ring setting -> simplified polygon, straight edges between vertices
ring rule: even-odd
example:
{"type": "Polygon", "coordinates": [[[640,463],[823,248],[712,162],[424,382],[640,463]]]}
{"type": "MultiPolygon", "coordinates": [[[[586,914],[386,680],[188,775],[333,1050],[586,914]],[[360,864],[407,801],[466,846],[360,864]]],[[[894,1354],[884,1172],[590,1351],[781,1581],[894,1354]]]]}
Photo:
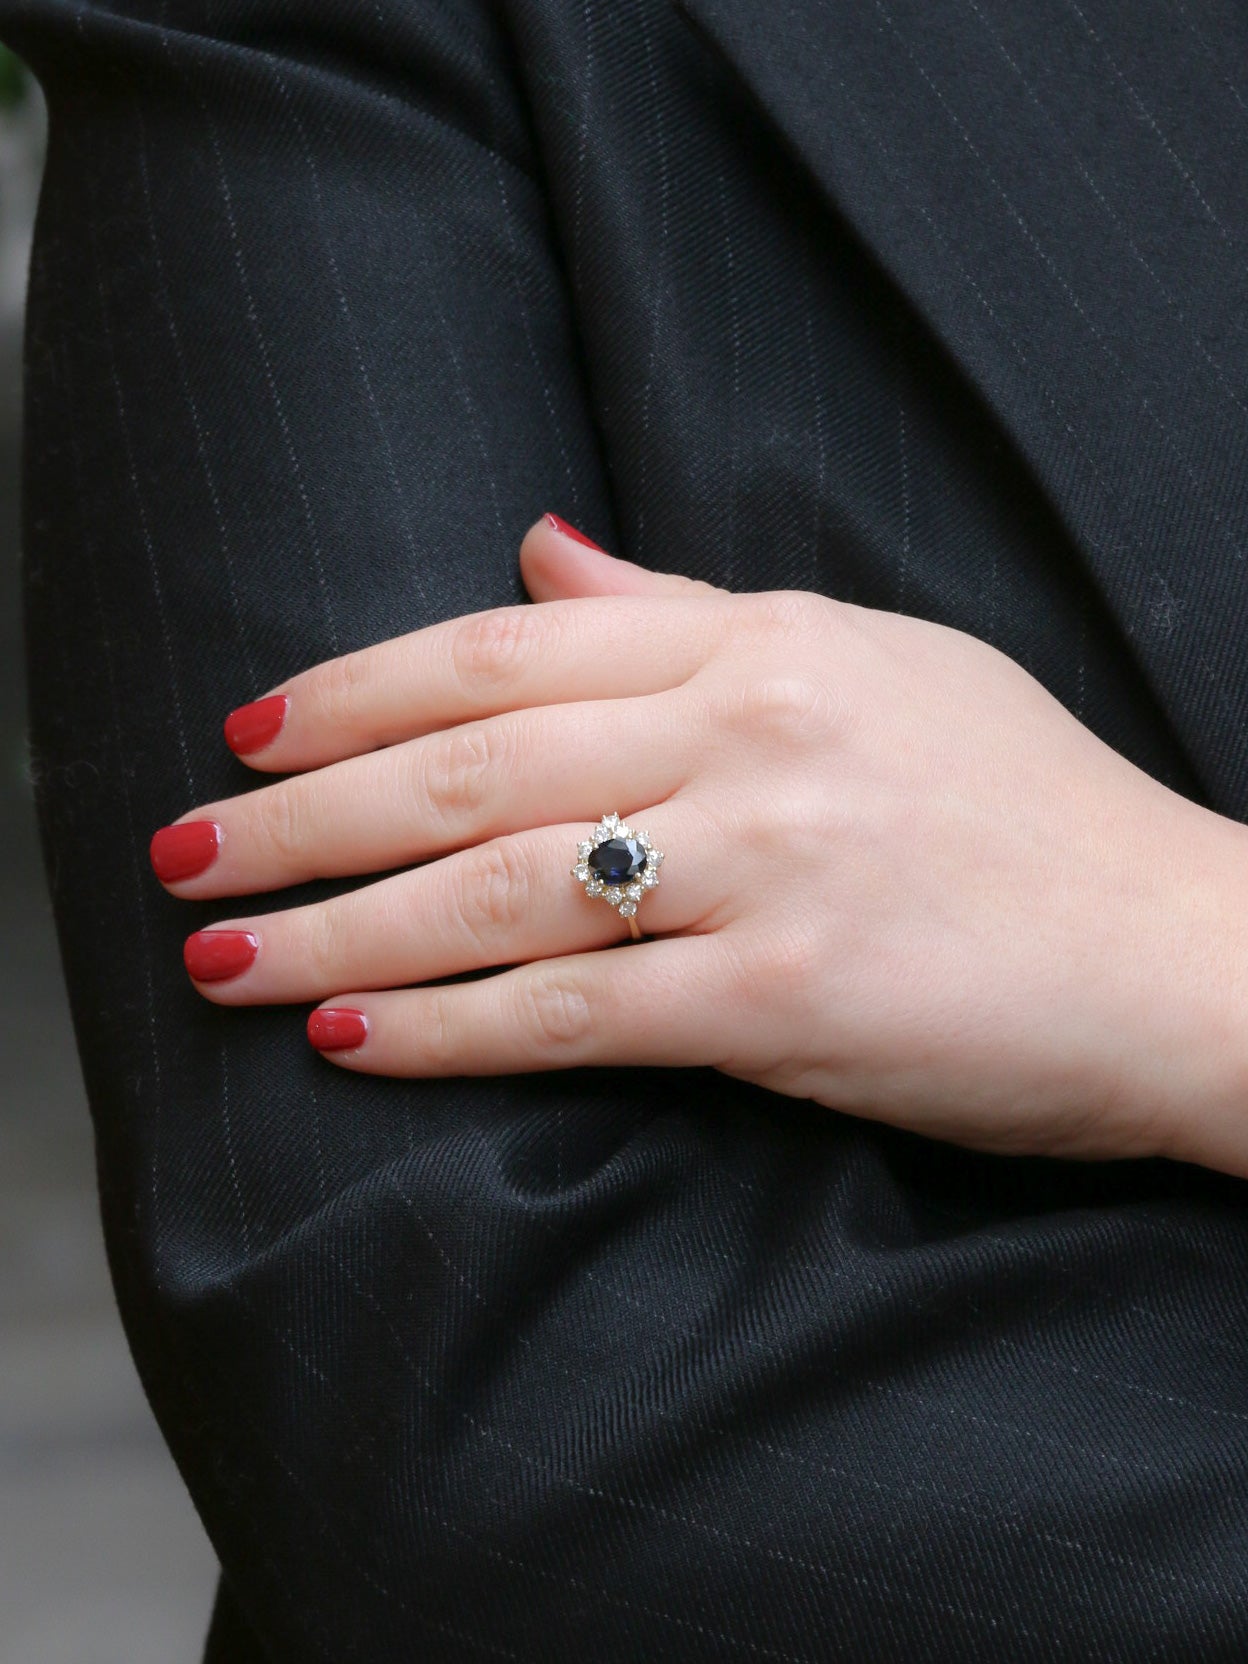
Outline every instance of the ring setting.
{"type": "Polygon", "coordinates": [[[570,869],[572,876],[582,883],[588,896],[604,898],[627,921],[634,939],[639,939],[641,933],[634,916],[643,894],[659,882],[659,868],[664,858],[663,851],[655,847],[646,831],[634,829],[620,820],[618,813],[613,812],[603,816],[590,838],[577,844],[577,864],[570,869]]]}

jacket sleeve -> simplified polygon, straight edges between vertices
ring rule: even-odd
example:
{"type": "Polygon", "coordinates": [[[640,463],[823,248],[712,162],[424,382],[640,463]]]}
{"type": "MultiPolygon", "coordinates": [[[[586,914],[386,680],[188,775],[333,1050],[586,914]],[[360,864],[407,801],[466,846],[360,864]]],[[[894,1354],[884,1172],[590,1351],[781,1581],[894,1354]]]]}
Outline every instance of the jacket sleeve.
{"type": "MultiPolygon", "coordinates": [[[[194,994],[179,963],[182,938],[216,912],[165,897],[146,862],[151,832],[190,806],[255,784],[220,739],[224,712],[301,667],[445,617],[524,598],[515,560],[521,533],[548,506],[611,542],[611,501],[534,147],[495,7],[442,1],[398,9],[310,4],[0,0],[0,35],[33,66],[50,102],[50,141],[29,293],[25,455],[25,582],[34,768],[49,881],[95,1127],[106,1238],[121,1311],[148,1394],[221,1559],[227,1599],[267,1659],[477,1657],[488,1635],[547,1636],[555,1603],[582,1604],[586,1522],[612,1409],[631,1367],[616,1308],[595,1314],[596,1260],[627,1225],[646,1174],[646,1100],[637,1083],[607,1075],[559,1081],[368,1081],[327,1069],[307,1048],[299,1009],[219,1012],[194,994]]],[[[256,902],[282,906],[331,892],[313,884],[256,902]]]]}
{"type": "MultiPolygon", "coordinates": [[[[487,1079],[389,1081],[328,1069],[305,1043],[303,1009],[220,1010],[197,996],[180,965],[183,937],[223,914],[165,896],[147,865],[150,833],[190,807],[255,785],[221,740],[224,713],[302,667],[446,617],[524,598],[515,560],[521,533],[551,507],[611,547],[616,530],[606,465],[515,55],[494,4],[433,0],[401,8],[250,0],[0,0],[0,33],[38,72],[50,104],[50,142],[28,301],[24,527],[33,763],[46,865],[96,1137],[104,1226],[119,1305],[145,1388],[223,1566],[211,1659],[348,1660],[720,1658],[729,1641],[808,1627],[801,1555],[758,1558],[748,1508],[792,1513],[796,1501],[761,1442],[739,1451],[734,1426],[811,1340],[780,1303],[756,1259],[779,1224],[778,1196],[807,1159],[752,1115],[763,1094],[705,1071],[584,1070],[487,1079]],[[783,1586],[760,1610],[758,1574],[783,1586]]],[[[292,906],[343,887],[311,884],[254,903],[292,906]]]]}

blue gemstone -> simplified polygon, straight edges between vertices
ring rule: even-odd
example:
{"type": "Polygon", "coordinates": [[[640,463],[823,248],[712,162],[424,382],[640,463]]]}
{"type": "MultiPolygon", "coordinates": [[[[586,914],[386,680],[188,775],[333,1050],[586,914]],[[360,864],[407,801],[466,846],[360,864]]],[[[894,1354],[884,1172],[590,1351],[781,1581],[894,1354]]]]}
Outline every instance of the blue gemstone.
{"type": "Polygon", "coordinates": [[[610,884],[624,884],[638,877],[646,868],[647,856],[644,848],[637,839],[612,838],[606,841],[594,849],[588,858],[588,865],[595,875],[610,884]]]}

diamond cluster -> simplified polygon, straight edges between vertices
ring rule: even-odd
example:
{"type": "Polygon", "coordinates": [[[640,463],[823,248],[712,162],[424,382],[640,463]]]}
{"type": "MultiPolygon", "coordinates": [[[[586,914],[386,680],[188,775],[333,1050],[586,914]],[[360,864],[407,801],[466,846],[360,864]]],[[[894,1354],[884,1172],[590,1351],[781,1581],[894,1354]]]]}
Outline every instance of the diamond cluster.
{"type": "Polygon", "coordinates": [[[659,880],[658,868],[664,859],[663,852],[653,845],[646,831],[635,831],[613,812],[602,818],[591,838],[577,844],[578,863],[570,870],[573,876],[584,884],[587,895],[601,897],[614,906],[622,917],[630,917],[636,913],[638,903],[645,890],[654,888],[659,880]],[[640,847],[640,859],[628,863],[638,869],[635,876],[625,884],[607,882],[591,864],[591,858],[602,845],[632,840],[640,847]]]}

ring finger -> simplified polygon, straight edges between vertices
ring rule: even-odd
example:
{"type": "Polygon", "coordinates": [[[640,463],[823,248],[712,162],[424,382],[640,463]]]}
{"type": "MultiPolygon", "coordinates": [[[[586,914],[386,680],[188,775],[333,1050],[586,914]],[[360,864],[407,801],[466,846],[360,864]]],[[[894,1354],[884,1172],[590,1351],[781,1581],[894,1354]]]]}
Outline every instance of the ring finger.
{"type": "MultiPolygon", "coordinates": [[[[549,825],[492,840],[321,903],[218,924],[187,938],[186,969],[204,995],[220,1004],[288,1003],[322,999],[344,988],[398,988],[474,970],[554,957],[626,940],[624,921],[606,900],[589,896],[572,875],[578,844],[589,836],[589,826],[583,822],[549,825]]],[[[695,932],[710,927],[726,899],[714,876],[724,865],[706,856],[713,830],[689,799],[675,798],[625,819],[633,833],[645,832],[662,852],[670,832],[674,848],[699,848],[698,862],[661,868],[663,881],[644,891],[637,922],[644,933],[695,932]]]]}
{"type": "Polygon", "coordinates": [[[634,801],[661,802],[687,782],[704,752],[709,716],[704,699],[678,688],[651,695],[525,709],[470,723],[321,768],[193,811],[153,836],[151,858],[157,877],[177,895],[192,899],[267,891],[315,879],[383,871],[549,822],[551,816],[595,818],[627,779],[634,801]]]}

